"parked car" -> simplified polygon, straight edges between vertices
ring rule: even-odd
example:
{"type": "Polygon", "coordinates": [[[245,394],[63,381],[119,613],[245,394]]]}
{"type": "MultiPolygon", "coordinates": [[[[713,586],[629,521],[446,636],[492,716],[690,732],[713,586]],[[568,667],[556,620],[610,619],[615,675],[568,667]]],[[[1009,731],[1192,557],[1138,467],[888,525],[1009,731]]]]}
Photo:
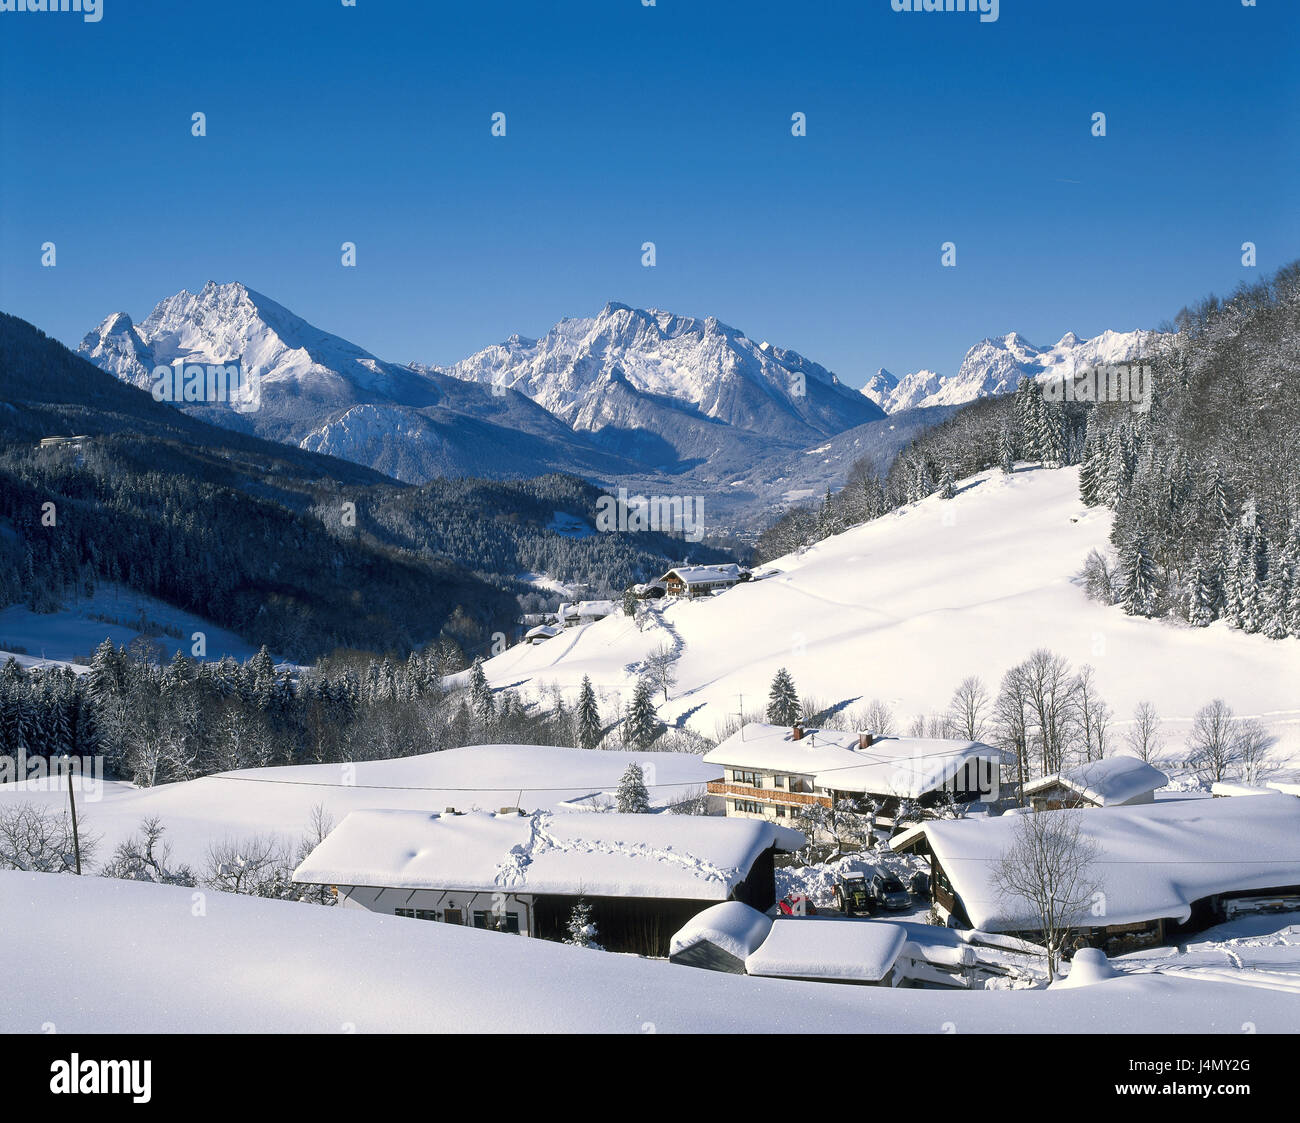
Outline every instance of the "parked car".
{"type": "Polygon", "coordinates": [[[839,875],[834,887],[834,903],[837,910],[847,916],[866,915],[872,911],[872,896],[870,884],[865,874],[861,872],[851,872],[839,875]]]}
{"type": "Polygon", "coordinates": [[[782,915],[796,917],[816,914],[817,909],[809,896],[797,894],[791,894],[779,902],[779,910],[782,915]]]}
{"type": "Polygon", "coordinates": [[[871,881],[871,897],[876,906],[891,911],[900,911],[911,907],[911,896],[898,878],[891,874],[876,874],[871,881]]]}

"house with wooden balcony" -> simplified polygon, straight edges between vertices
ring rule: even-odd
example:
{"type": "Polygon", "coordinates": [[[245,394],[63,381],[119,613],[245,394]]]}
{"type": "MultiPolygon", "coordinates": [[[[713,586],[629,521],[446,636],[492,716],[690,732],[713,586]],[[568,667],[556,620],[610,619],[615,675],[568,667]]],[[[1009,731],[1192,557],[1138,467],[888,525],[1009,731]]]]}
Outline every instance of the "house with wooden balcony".
{"type": "Polygon", "coordinates": [[[704,757],[705,762],[724,767],[724,780],[708,784],[709,793],[724,798],[727,816],[781,821],[791,819],[810,803],[829,807],[845,798],[876,803],[879,816],[890,819],[903,799],[927,807],[951,798],[960,804],[996,800],[1005,753],[983,743],[952,739],[881,736],[865,730],[856,732],[749,722],[704,757]]]}
{"type": "Polygon", "coordinates": [[[726,564],[673,567],[653,584],[664,587],[665,595],[681,597],[695,597],[708,596],[729,588],[736,584],[750,579],[750,572],[737,564],[726,564]]]}

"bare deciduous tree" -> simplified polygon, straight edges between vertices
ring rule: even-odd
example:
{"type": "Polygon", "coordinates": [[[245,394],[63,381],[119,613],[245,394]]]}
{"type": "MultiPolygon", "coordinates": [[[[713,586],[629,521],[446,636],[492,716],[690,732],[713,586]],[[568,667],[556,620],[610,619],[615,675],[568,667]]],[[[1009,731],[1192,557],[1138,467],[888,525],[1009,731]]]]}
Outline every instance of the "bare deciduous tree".
{"type": "MultiPolygon", "coordinates": [[[[70,816],[33,803],[20,803],[0,810],[0,869],[46,873],[74,873],[76,869],[74,834],[70,816]]],[[[79,835],[82,868],[88,868],[98,844],[99,838],[82,830],[79,835]]]]}
{"type": "Polygon", "coordinates": [[[1037,745],[1039,752],[1040,775],[1048,775],[1061,770],[1077,713],[1077,680],[1070,672],[1068,660],[1044,648],[1034,650],[1022,666],[1030,706],[1035,720],[1037,745]]]}
{"type": "Polygon", "coordinates": [[[292,866],[286,848],[280,838],[272,834],[262,834],[235,840],[228,839],[210,844],[202,881],[205,887],[218,891],[281,899],[296,899],[303,894],[301,888],[291,882],[292,866]]]}
{"type": "Polygon", "coordinates": [[[949,706],[949,720],[954,732],[969,741],[982,742],[987,733],[989,696],[982,680],[977,675],[964,678],[955,691],[949,706]]]}
{"type": "Polygon", "coordinates": [[[165,829],[157,816],[150,816],[141,822],[139,833],[130,837],[119,844],[112,857],[101,872],[102,876],[119,879],[143,881],[166,885],[196,886],[196,878],[190,867],[184,864],[173,865],[171,845],[164,839],[165,829]]]}
{"type": "Polygon", "coordinates": [[[1080,669],[1075,681],[1076,707],[1080,743],[1079,750],[1083,761],[1099,760],[1105,757],[1109,744],[1109,732],[1113,712],[1107,703],[1099,696],[1096,685],[1094,668],[1085,664],[1080,669]]]}
{"type": "Polygon", "coordinates": [[[662,690],[664,702],[668,701],[671,687],[675,684],[677,677],[674,665],[677,655],[670,645],[662,645],[644,658],[644,673],[657,690],[662,690]]]}
{"type": "Polygon", "coordinates": [[[1188,765],[1197,771],[1204,780],[1215,782],[1226,780],[1238,761],[1238,742],[1233,710],[1221,699],[1215,699],[1197,711],[1188,745],[1189,751],[1188,765]]]}
{"type": "Polygon", "coordinates": [[[1020,791],[1029,777],[1028,759],[1030,723],[1029,692],[1023,665],[1017,665],[1005,672],[994,706],[993,719],[997,745],[1012,756],[1013,762],[1011,779],[1020,791]]]}
{"type": "Polygon", "coordinates": [[[1014,923],[1024,923],[1027,929],[1036,932],[1046,951],[1049,982],[1053,980],[1071,930],[1082,925],[1100,890],[1095,868],[1099,858],[1099,847],[1082,829],[1087,811],[1064,811],[1023,813],[1015,817],[1011,844],[994,867],[993,885],[1006,900],[1019,903],[1019,911],[1007,915],[1014,923]]]}
{"type": "Polygon", "coordinates": [[[1163,746],[1163,738],[1161,732],[1161,721],[1155,708],[1149,701],[1141,701],[1134,710],[1133,723],[1125,736],[1126,741],[1133,754],[1146,763],[1150,763],[1157,758],[1163,746]]]}
{"type": "Polygon", "coordinates": [[[894,733],[896,726],[895,716],[890,706],[882,700],[878,698],[872,700],[866,707],[855,711],[854,715],[856,720],[852,723],[858,728],[872,732],[879,736],[889,736],[894,733]]]}
{"type": "Polygon", "coordinates": [[[1259,784],[1273,769],[1269,757],[1269,751],[1276,742],[1276,738],[1270,735],[1258,719],[1250,718],[1239,721],[1236,731],[1236,755],[1241,767],[1241,776],[1244,784],[1259,784]]]}

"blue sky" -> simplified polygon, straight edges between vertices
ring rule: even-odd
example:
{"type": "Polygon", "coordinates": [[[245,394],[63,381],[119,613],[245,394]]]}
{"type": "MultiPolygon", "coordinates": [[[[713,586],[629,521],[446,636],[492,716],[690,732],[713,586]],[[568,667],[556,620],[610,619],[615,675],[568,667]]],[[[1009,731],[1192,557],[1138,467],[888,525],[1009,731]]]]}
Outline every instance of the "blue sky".
{"type": "Polygon", "coordinates": [[[208,4],[105,0],[100,23],[61,13],[0,12],[0,305],[72,345],[105,314],[122,309],[141,319],[162,296],[212,280],[241,280],[319,325],[394,361],[450,362],[514,332],[538,336],[560,317],[592,315],[608,300],[717,318],[820,361],[857,386],[882,364],[898,374],[924,366],[950,374],[977,339],[1017,329],[1034,342],[1156,325],[1190,301],[1300,257],[1300,5],[1292,0],[1086,0],[1002,0],[996,23],[965,13],[893,13],[889,0],[812,3],[608,0],[462,4],[381,0],[234,0],[208,4]],[[1242,242],[1258,244],[1258,269],[1241,267],[1242,242]],[[341,242],[357,243],[358,267],[340,266],[341,242]],[[957,268],[940,267],[940,245],[957,243],[957,268]],[[1107,113],[1108,136],[1090,136],[1092,112],[1107,113]],[[190,136],[192,112],[207,113],[207,137],[190,136]],[[490,136],[492,112],[507,113],[507,137],[490,136]],[[44,241],[57,243],[57,267],[39,266],[44,241]],[[642,242],[656,242],[656,268],[641,267],[642,242]],[[807,114],[807,137],[790,136],[793,112],[807,114]]]}

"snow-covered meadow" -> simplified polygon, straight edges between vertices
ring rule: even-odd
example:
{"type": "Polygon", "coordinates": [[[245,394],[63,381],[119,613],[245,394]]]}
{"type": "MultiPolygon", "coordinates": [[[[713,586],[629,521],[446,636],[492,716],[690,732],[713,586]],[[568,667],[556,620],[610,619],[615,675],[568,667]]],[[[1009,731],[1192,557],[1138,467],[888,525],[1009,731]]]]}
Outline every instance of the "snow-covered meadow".
{"type": "MultiPolygon", "coordinates": [[[[630,762],[641,764],[652,807],[695,794],[722,771],[689,754],[601,752],[558,746],[476,746],[393,760],[240,770],[146,789],[127,782],[84,778],[76,780],[80,829],[99,838],[98,859],[107,860],[118,843],[135,834],[143,820],[156,816],[165,827],[175,861],[201,868],[211,845],[269,834],[292,846],[304,835],[317,805],[337,824],[349,811],[365,809],[402,809],[440,812],[446,809],[495,811],[505,806],[584,813],[612,803],[619,780],[630,762]]],[[[0,785],[0,810],[21,803],[35,803],[60,813],[67,807],[66,783],[44,780],[0,785]]]]}
{"type": "Polygon", "coordinates": [[[1300,1025],[1295,993],[1190,972],[1142,970],[1082,987],[1024,991],[967,992],[881,989],[736,976],[453,925],[182,888],[95,878],[4,872],[0,874],[0,918],[21,918],[24,945],[39,950],[42,967],[11,973],[0,1009],[0,1032],[244,1032],[331,1033],[364,1032],[845,1033],[1093,1033],[1295,1032],[1300,1025]],[[86,954],[86,917],[94,917],[96,954],[86,954]]]}

